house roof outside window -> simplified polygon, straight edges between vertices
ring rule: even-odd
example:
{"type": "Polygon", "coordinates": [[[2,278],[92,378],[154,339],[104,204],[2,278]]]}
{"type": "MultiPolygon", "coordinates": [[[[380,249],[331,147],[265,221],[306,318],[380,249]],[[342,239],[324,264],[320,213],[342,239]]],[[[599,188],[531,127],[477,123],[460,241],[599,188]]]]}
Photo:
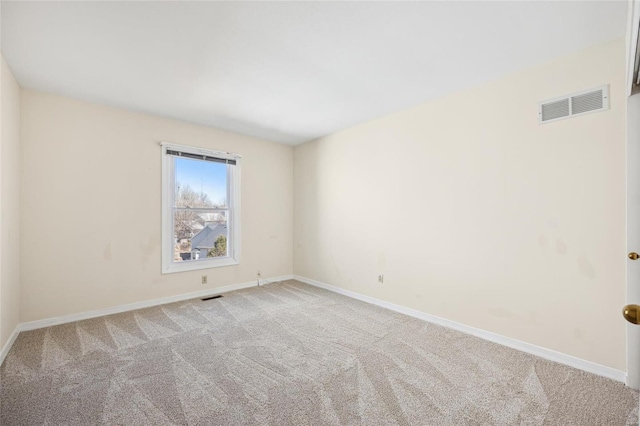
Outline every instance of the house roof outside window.
{"type": "Polygon", "coordinates": [[[208,250],[214,247],[215,242],[220,235],[224,235],[227,236],[227,223],[208,223],[204,228],[193,237],[191,241],[191,245],[192,249],[197,249],[201,250],[204,249],[208,250]]]}

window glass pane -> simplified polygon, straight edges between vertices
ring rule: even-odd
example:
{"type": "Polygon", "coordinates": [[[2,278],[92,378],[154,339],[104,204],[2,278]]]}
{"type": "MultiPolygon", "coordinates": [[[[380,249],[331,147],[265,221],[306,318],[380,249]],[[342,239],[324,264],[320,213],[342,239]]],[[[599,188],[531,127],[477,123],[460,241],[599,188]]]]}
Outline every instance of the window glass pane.
{"type": "Polygon", "coordinates": [[[223,257],[228,255],[228,247],[229,235],[227,217],[227,211],[215,212],[204,212],[184,211],[176,210],[174,213],[174,262],[193,261],[216,257],[223,257]]]}
{"type": "Polygon", "coordinates": [[[227,207],[227,169],[227,165],[223,163],[196,160],[185,158],[175,157],[174,161],[175,181],[175,207],[227,207]]]}

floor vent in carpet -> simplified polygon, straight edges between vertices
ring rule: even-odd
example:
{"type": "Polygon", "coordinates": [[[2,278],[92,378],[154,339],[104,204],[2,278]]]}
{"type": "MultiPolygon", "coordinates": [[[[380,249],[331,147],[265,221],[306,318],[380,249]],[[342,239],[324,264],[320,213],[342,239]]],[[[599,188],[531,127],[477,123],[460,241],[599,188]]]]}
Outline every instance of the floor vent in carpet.
{"type": "Polygon", "coordinates": [[[206,301],[219,298],[224,297],[221,295],[214,295],[216,296],[212,296],[200,299],[203,301],[206,301]]]}

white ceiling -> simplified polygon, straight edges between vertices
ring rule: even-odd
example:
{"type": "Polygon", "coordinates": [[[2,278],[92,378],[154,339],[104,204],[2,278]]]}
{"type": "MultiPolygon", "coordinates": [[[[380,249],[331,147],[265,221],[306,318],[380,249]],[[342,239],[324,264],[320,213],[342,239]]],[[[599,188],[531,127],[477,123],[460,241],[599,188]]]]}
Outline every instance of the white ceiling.
{"type": "Polygon", "coordinates": [[[625,35],[627,4],[623,1],[583,2],[148,2],[2,2],[2,50],[21,86],[208,125],[287,144],[297,144],[361,123],[577,50],[625,35]]]}

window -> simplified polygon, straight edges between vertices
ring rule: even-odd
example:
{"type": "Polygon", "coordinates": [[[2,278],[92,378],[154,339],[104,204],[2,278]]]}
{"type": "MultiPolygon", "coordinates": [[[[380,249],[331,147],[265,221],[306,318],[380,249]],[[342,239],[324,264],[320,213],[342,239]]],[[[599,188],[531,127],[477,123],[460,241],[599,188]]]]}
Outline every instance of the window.
{"type": "Polygon", "coordinates": [[[240,244],[240,155],[176,145],[162,143],[162,176],[163,182],[162,205],[162,273],[169,273],[239,264],[240,244]]]}

